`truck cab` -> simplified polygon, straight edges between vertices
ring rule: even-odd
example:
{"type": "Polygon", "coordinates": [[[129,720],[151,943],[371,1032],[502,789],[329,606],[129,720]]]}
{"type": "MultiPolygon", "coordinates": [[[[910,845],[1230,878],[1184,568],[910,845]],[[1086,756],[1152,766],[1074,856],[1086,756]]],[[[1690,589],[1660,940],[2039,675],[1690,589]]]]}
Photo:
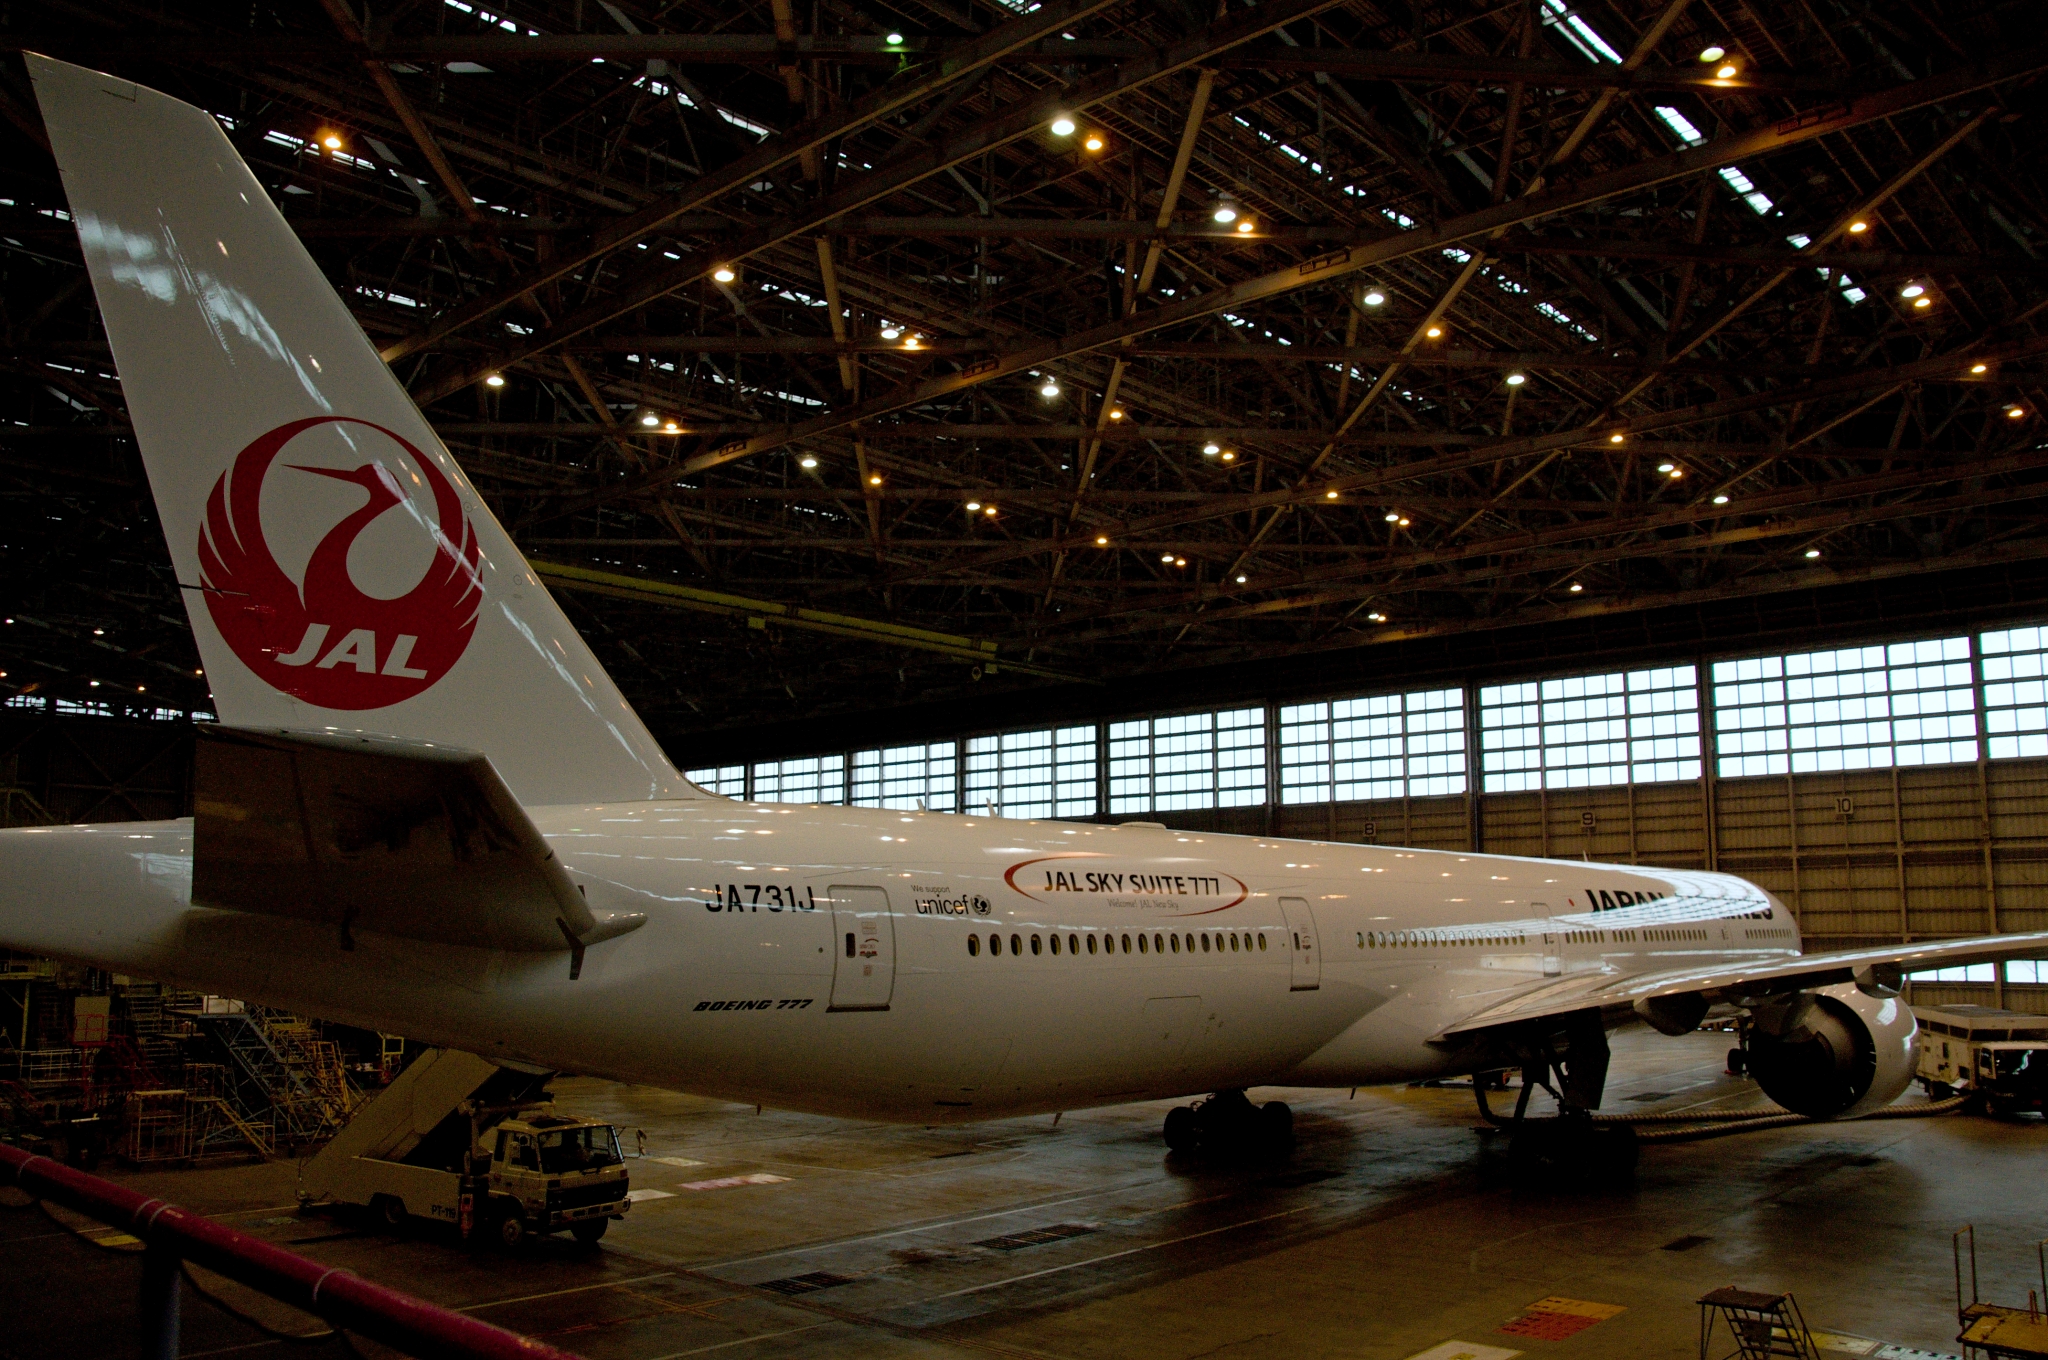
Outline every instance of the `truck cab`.
{"type": "Polygon", "coordinates": [[[490,1153],[487,1208],[498,1236],[516,1241],[525,1231],[548,1232],[569,1228],[579,1240],[596,1241],[609,1218],[624,1214],[630,1180],[613,1125],[544,1111],[509,1119],[497,1125],[490,1153]],[[508,1221],[515,1212],[522,1226],[510,1229],[508,1221]]]}

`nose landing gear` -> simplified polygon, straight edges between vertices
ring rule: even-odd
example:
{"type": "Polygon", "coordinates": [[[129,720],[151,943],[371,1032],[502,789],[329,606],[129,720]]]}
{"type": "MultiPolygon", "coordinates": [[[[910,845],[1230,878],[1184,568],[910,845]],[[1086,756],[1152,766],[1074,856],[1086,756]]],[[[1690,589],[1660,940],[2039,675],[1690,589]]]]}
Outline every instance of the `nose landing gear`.
{"type": "Polygon", "coordinates": [[[1179,1152],[1249,1152],[1259,1156],[1285,1153],[1293,1143],[1292,1113],[1288,1106],[1278,1100],[1255,1106],[1240,1089],[1222,1091],[1195,1105],[1176,1107],[1165,1117],[1164,1134],[1168,1149],[1179,1152]]]}

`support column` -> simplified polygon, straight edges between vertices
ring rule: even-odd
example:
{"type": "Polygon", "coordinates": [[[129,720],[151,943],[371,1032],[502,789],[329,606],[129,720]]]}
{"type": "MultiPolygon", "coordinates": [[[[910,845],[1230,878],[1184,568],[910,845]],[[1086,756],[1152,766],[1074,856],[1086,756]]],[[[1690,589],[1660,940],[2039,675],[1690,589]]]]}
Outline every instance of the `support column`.
{"type": "Polygon", "coordinates": [[[181,1338],[181,1260],[173,1250],[151,1242],[143,1253],[140,1302],[138,1311],[140,1354],[143,1360],[179,1360],[181,1338]]]}

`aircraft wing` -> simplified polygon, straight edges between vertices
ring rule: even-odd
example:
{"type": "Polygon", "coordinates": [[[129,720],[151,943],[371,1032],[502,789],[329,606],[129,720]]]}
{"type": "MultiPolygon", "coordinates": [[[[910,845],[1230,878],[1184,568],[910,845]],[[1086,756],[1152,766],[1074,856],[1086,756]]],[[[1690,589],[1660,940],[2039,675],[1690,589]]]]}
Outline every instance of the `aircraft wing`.
{"type": "Polygon", "coordinates": [[[290,917],[333,925],[345,943],[353,929],[421,940],[509,951],[573,951],[644,923],[639,913],[599,919],[484,754],[470,750],[405,739],[210,726],[198,726],[192,899],[195,905],[290,917]]]}
{"type": "Polygon", "coordinates": [[[1941,967],[2048,955],[2048,931],[1834,951],[1734,965],[1720,964],[1627,973],[1597,971],[1550,980],[1487,1007],[1441,1031],[1432,1042],[1445,1042],[1487,1030],[1588,1010],[1630,1008],[1654,1026],[1676,1034],[1694,1028],[1711,1004],[1743,1005],[1775,995],[1853,981],[1882,994],[1895,991],[1905,973],[1941,967]]]}

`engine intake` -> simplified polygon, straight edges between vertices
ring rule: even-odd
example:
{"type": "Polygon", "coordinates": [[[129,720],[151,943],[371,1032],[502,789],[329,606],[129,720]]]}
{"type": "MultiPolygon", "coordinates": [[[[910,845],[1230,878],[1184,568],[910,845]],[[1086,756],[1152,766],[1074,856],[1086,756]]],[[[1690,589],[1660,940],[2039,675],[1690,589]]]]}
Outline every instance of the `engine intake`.
{"type": "Polygon", "coordinates": [[[1785,1109],[1816,1119],[1854,1118],[1892,1103],[1910,1084],[1917,1062],[1918,1026],[1910,1009],[1895,997],[1873,997],[1850,982],[1771,1001],[1754,1009],[1749,1045],[1749,1067],[1763,1091],[1785,1109]]]}

